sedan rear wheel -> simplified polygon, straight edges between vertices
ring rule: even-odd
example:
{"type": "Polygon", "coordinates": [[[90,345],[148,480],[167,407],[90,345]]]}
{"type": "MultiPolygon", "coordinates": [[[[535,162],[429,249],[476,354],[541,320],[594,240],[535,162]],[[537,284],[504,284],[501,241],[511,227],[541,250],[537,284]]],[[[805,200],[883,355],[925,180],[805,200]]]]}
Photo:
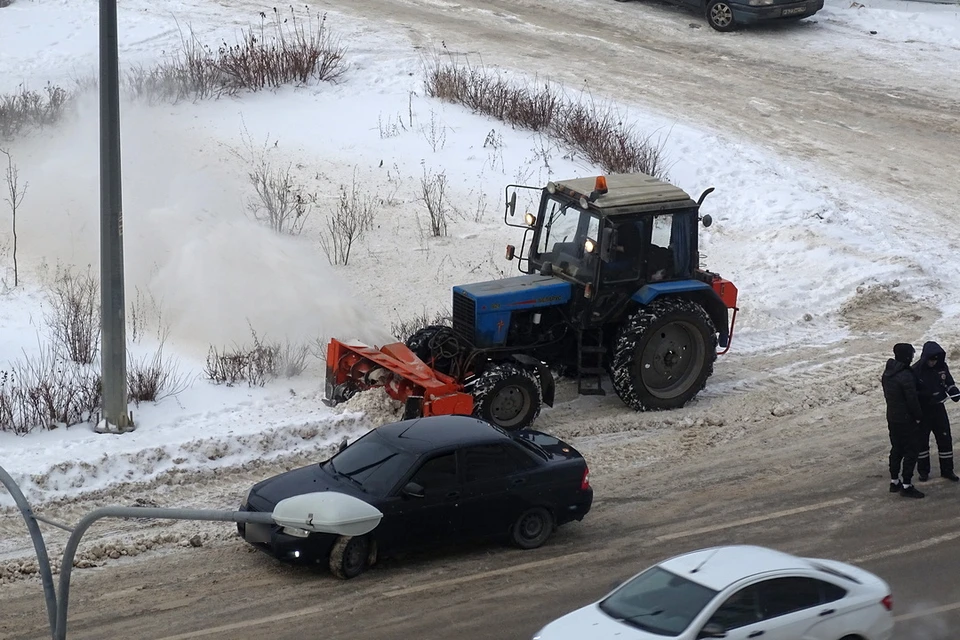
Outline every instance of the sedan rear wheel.
{"type": "Polygon", "coordinates": [[[553,532],[555,527],[553,517],[547,509],[540,507],[535,507],[524,512],[514,524],[511,530],[511,539],[514,545],[522,549],[534,549],[543,545],[553,532]]]}

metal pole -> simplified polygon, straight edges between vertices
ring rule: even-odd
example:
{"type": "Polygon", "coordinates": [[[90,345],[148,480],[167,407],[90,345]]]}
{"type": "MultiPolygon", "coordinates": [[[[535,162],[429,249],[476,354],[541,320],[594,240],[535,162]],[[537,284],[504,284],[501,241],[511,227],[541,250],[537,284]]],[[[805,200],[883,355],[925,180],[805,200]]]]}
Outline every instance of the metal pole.
{"type": "Polygon", "coordinates": [[[216,521],[233,521],[231,522],[274,524],[272,513],[233,511],[155,508],[137,507],[104,507],[89,513],[79,521],[68,540],[64,550],[59,581],[59,602],[57,606],[57,618],[54,636],[54,640],[66,640],[70,579],[75,555],[81,538],[86,531],[94,522],[104,517],[216,521]]]}
{"type": "Polygon", "coordinates": [[[45,543],[41,531],[30,506],[17,484],[5,469],[0,466],[0,481],[12,495],[16,504],[20,510],[32,539],[37,557],[45,598],[51,633],[55,638],[57,605],[57,598],[54,586],[51,567],[45,543]]]}
{"type": "Polygon", "coordinates": [[[122,232],[121,153],[120,135],[117,0],[100,0],[100,106],[101,288],[102,346],[101,350],[103,402],[103,419],[96,431],[130,431],[134,429],[127,404],[125,313],[122,232]]]}

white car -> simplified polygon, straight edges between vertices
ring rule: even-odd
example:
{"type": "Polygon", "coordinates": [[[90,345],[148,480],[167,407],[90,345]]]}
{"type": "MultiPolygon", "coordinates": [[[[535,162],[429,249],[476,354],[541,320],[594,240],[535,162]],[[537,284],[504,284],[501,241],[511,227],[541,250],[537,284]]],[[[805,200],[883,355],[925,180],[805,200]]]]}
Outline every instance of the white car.
{"type": "Polygon", "coordinates": [[[838,561],[798,557],[764,547],[740,545],[704,549],[673,557],[634,576],[602,599],[551,622],[534,636],[534,640],[645,640],[721,638],[728,640],[891,640],[893,632],[892,599],[888,584],[869,572],[838,561]]]}

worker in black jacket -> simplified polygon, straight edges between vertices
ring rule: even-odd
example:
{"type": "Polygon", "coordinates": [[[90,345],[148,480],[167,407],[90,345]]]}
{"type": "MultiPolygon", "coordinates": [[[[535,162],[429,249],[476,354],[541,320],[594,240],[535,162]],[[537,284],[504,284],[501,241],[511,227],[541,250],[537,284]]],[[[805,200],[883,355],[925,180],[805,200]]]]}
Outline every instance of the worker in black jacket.
{"type": "Polygon", "coordinates": [[[934,434],[938,448],[939,468],[941,476],[953,481],[960,481],[954,470],[952,439],[949,420],[944,403],[949,396],[954,402],[960,401],[960,392],[954,382],[946,363],[946,353],[938,343],[929,341],[924,344],[919,360],[911,367],[919,380],[919,396],[923,417],[921,425],[917,469],[919,480],[924,481],[928,479],[931,469],[929,443],[931,431],[934,434]]]}
{"type": "Polygon", "coordinates": [[[920,442],[920,424],[922,417],[922,411],[918,398],[918,385],[916,376],[910,367],[915,351],[911,344],[899,343],[894,346],[894,358],[888,360],[881,378],[881,383],[886,403],[886,414],[891,447],[889,458],[890,482],[890,493],[898,492],[904,497],[923,498],[924,494],[912,486],[912,478],[917,459],[918,450],[920,442]]]}

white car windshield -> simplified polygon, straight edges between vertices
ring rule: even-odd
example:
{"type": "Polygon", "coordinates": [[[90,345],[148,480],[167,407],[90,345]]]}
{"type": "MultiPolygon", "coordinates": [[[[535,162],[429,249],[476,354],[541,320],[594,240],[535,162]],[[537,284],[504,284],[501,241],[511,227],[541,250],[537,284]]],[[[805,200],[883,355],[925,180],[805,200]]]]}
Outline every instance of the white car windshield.
{"type": "Polygon", "coordinates": [[[650,633],[674,637],[684,631],[718,592],[705,587],[658,567],[653,567],[636,577],[599,603],[600,609],[612,618],[650,633]]]}

